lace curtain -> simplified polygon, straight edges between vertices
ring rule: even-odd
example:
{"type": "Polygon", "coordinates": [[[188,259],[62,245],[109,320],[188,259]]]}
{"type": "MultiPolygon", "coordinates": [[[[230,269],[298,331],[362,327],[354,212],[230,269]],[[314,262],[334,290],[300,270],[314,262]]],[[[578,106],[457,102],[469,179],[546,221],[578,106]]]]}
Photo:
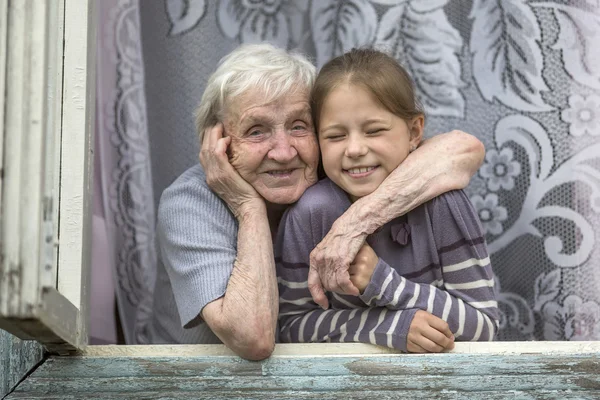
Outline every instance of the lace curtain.
{"type": "Polygon", "coordinates": [[[104,204],[111,248],[107,255],[113,266],[119,304],[128,342],[135,342],[135,329],[143,325],[150,305],[140,301],[152,286],[156,257],[153,245],[154,213],[161,191],[197,159],[198,149],[192,116],[207,79],[219,59],[241,43],[268,41],[284,48],[298,48],[312,57],[317,66],[353,47],[373,44],[389,51],[410,71],[427,114],[426,135],[457,129],[476,135],[487,147],[486,161],[466,190],[481,218],[497,279],[502,314],[500,340],[600,340],[600,247],[596,236],[600,235],[600,50],[600,0],[264,0],[170,0],[147,2],[124,0],[112,2],[109,23],[102,23],[105,46],[99,60],[113,75],[101,84],[109,86],[114,94],[98,100],[98,112],[103,122],[101,155],[112,154],[102,166],[104,204]]]}

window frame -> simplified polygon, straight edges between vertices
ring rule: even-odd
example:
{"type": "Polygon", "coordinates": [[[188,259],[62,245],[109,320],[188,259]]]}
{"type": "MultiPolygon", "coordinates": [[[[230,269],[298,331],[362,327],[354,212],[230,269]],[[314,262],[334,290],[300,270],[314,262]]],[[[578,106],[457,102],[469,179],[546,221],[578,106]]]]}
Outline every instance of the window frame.
{"type": "Polygon", "coordinates": [[[87,344],[88,308],[87,294],[90,258],[90,236],[93,126],[95,105],[94,79],[95,75],[95,12],[93,0],[58,0],[28,1],[1,2],[0,42],[6,50],[1,61],[3,96],[0,105],[5,112],[0,124],[3,174],[0,184],[2,215],[0,227],[2,233],[0,273],[0,328],[22,339],[33,339],[44,345],[51,353],[66,354],[83,350],[87,344]]]}

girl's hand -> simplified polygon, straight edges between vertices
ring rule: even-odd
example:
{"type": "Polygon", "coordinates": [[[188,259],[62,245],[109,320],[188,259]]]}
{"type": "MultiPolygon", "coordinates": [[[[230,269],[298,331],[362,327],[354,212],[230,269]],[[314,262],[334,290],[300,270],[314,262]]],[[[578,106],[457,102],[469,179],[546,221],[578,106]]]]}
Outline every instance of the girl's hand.
{"type": "Polygon", "coordinates": [[[407,351],[414,353],[438,353],[446,350],[450,350],[454,348],[454,337],[447,323],[441,319],[423,310],[418,310],[415,315],[411,323],[407,337],[407,351]]]}
{"type": "Polygon", "coordinates": [[[378,256],[370,246],[365,242],[360,249],[352,263],[350,264],[349,271],[351,281],[359,290],[361,294],[364,292],[370,281],[373,273],[378,262],[378,256]]]}
{"type": "Polygon", "coordinates": [[[231,137],[223,137],[223,123],[217,123],[216,125],[206,130],[203,138],[202,145],[199,157],[206,176],[206,181],[209,187],[224,201],[238,220],[245,214],[254,210],[258,207],[264,208],[264,201],[252,186],[242,178],[229,161],[227,150],[231,142],[231,137]]]}

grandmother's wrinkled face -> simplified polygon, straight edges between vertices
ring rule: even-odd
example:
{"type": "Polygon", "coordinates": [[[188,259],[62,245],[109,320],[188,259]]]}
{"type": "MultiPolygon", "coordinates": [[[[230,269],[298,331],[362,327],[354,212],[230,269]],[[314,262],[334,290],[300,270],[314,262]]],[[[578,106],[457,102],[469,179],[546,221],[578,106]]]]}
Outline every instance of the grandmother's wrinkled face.
{"type": "Polygon", "coordinates": [[[224,119],[225,135],[232,137],[230,148],[230,161],[232,165],[246,181],[250,183],[266,201],[276,204],[290,204],[298,200],[307,188],[317,181],[317,171],[319,152],[310,112],[309,93],[305,90],[297,90],[288,95],[266,104],[266,97],[261,91],[250,91],[232,101],[226,110],[224,119]]]}

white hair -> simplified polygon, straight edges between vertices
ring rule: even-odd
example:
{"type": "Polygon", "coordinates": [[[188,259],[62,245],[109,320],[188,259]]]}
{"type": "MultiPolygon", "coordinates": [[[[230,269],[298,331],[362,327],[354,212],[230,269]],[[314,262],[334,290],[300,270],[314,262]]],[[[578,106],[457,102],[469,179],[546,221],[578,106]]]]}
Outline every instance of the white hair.
{"type": "Polygon", "coordinates": [[[223,114],[227,101],[252,90],[257,90],[265,95],[268,103],[289,94],[292,89],[305,89],[309,94],[315,79],[316,69],[310,61],[304,55],[275,47],[269,44],[247,44],[239,47],[226,56],[222,58],[216,70],[210,77],[196,113],[196,127],[201,142],[205,130],[223,120],[223,114]]]}

